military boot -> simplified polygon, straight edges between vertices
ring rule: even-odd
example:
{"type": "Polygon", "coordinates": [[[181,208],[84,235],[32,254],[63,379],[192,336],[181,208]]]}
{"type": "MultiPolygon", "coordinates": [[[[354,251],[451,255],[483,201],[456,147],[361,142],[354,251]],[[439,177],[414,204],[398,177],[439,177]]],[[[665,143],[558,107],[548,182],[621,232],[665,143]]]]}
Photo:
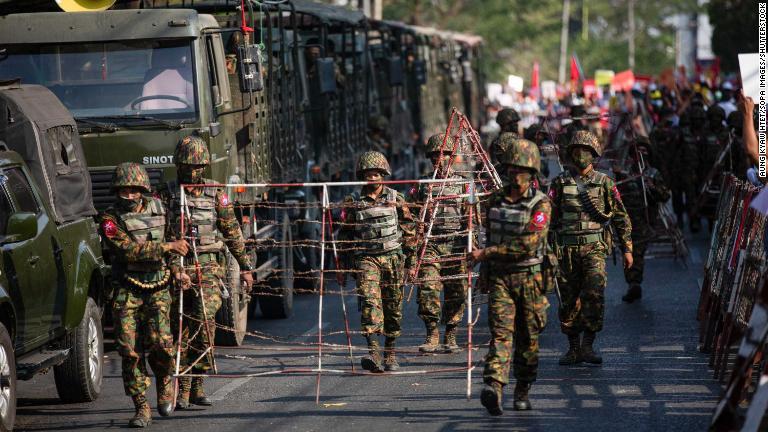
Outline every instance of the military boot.
{"type": "Polygon", "coordinates": [[[381,361],[380,347],[378,341],[373,334],[367,337],[369,351],[369,355],[365,356],[361,359],[361,364],[362,368],[371,372],[375,373],[379,373],[383,372],[381,361]]]}
{"type": "Polygon", "coordinates": [[[194,377],[192,380],[189,400],[191,404],[202,406],[211,406],[212,404],[211,400],[205,395],[203,383],[204,383],[203,377],[194,377]]]}
{"type": "Polygon", "coordinates": [[[179,392],[177,396],[176,405],[176,410],[182,410],[186,409],[190,407],[189,398],[190,400],[191,378],[189,377],[178,377],[179,385],[179,392]]]}
{"type": "Polygon", "coordinates": [[[129,427],[134,428],[143,428],[149,426],[151,423],[151,408],[144,394],[133,395],[132,398],[135,408],[135,416],[129,420],[129,427]]]}
{"type": "Polygon", "coordinates": [[[461,351],[462,349],[457,343],[456,335],[457,337],[458,327],[455,325],[446,325],[446,329],[443,340],[443,346],[444,350],[448,353],[456,353],[461,351]]]}
{"type": "Polygon", "coordinates": [[[425,353],[436,353],[439,349],[439,332],[438,327],[436,323],[426,323],[426,330],[427,332],[425,342],[419,346],[419,351],[425,353]]]}
{"type": "Polygon", "coordinates": [[[588,363],[593,364],[602,364],[602,357],[596,353],[593,347],[593,344],[596,337],[596,333],[588,331],[587,330],[584,334],[581,347],[581,356],[582,360],[588,363]]]}
{"type": "Polygon", "coordinates": [[[531,410],[532,408],[528,395],[531,387],[531,383],[521,381],[517,381],[514,392],[514,409],[520,411],[527,410],[531,410]]]}
{"type": "Polygon", "coordinates": [[[502,402],[503,386],[502,384],[496,381],[487,382],[481,392],[481,403],[492,416],[499,416],[503,414],[502,402]]]}
{"type": "Polygon", "coordinates": [[[622,298],[623,302],[631,303],[642,298],[642,287],[638,284],[633,284],[629,286],[629,287],[626,293],[622,298]]]}
{"type": "Polygon", "coordinates": [[[397,358],[395,351],[395,338],[386,337],[385,342],[385,349],[384,366],[384,370],[390,372],[399,370],[400,367],[397,358]]]}
{"type": "Polygon", "coordinates": [[[158,412],[161,416],[168,417],[173,411],[174,406],[173,402],[174,392],[174,380],[171,376],[168,375],[156,378],[157,396],[157,402],[158,412]]]}
{"type": "Polygon", "coordinates": [[[559,359],[559,365],[574,365],[582,361],[579,350],[579,345],[580,341],[579,334],[569,334],[568,336],[569,348],[565,355],[559,359]]]}

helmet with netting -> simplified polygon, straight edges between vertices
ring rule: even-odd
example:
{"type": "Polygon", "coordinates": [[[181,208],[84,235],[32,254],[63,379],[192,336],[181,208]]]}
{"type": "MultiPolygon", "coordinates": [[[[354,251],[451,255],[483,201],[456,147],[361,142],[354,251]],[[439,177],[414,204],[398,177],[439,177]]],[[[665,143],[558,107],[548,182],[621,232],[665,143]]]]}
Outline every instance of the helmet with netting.
{"type": "Polygon", "coordinates": [[[376,115],[370,117],[368,122],[368,126],[371,130],[383,132],[389,130],[390,124],[388,118],[382,115],[376,115]]]}
{"type": "Polygon", "coordinates": [[[149,177],[145,169],[137,163],[131,162],[125,162],[116,166],[113,175],[111,186],[112,190],[123,187],[134,187],[139,188],[146,192],[151,192],[151,187],[149,177]]]}
{"type": "Polygon", "coordinates": [[[520,121],[521,117],[515,109],[511,108],[505,108],[498,112],[496,119],[497,124],[498,124],[503,128],[507,125],[516,123],[520,121]]]}
{"type": "Polygon", "coordinates": [[[504,165],[529,169],[538,173],[541,165],[541,158],[539,150],[536,144],[528,140],[519,138],[510,141],[507,145],[506,150],[500,161],[504,165]]]}
{"type": "Polygon", "coordinates": [[[446,153],[453,153],[454,143],[452,136],[445,137],[447,136],[443,133],[439,133],[431,136],[427,141],[425,148],[425,154],[429,155],[435,153],[441,152],[446,153]],[[443,146],[444,141],[445,145],[443,146]]]}
{"type": "Polygon", "coordinates": [[[356,168],[357,177],[361,178],[364,171],[369,170],[377,170],[382,171],[385,176],[391,175],[391,169],[385,155],[377,151],[367,151],[360,156],[356,168]]]}
{"type": "Polygon", "coordinates": [[[176,164],[201,165],[210,165],[210,154],[205,142],[201,137],[192,135],[182,138],[177,145],[174,154],[174,160],[176,164]]]}
{"type": "Polygon", "coordinates": [[[584,130],[577,130],[574,134],[569,144],[568,149],[578,146],[579,147],[585,147],[590,149],[596,157],[600,156],[602,149],[599,141],[596,136],[592,133],[588,131],[584,130]]]}

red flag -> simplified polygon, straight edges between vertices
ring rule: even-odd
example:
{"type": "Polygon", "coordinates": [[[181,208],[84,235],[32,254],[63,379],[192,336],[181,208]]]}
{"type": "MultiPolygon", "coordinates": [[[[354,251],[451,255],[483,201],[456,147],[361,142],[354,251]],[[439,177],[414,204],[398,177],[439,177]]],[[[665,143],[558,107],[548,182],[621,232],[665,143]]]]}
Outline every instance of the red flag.
{"type": "Polygon", "coordinates": [[[540,78],[539,75],[539,63],[534,61],[531,82],[531,89],[530,93],[531,97],[538,99],[539,97],[540,78]]]}
{"type": "Polygon", "coordinates": [[[578,64],[577,64],[575,56],[572,55],[570,63],[570,78],[571,82],[575,83],[575,82],[579,81],[580,76],[579,75],[579,71],[578,64]]]}

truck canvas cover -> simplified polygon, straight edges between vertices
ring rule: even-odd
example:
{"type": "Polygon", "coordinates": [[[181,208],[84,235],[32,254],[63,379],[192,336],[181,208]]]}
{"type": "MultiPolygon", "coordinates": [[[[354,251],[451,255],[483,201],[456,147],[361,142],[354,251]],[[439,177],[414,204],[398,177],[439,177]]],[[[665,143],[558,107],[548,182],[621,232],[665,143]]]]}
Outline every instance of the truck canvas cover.
{"type": "Polygon", "coordinates": [[[91,182],[79,137],[76,123],[70,113],[53,93],[45,87],[37,85],[20,85],[16,83],[0,83],[0,141],[4,141],[9,149],[18,152],[28,165],[43,195],[42,199],[48,203],[53,212],[56,223],[61,224],[96,214],[91,195],[91,182]]]}

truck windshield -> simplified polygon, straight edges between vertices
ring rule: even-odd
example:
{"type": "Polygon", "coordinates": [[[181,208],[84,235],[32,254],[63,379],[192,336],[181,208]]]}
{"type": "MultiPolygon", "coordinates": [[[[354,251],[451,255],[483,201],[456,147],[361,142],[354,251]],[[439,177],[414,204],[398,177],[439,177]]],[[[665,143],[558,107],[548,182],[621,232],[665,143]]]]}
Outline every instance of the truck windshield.
{"type": "Polygon", "coordinates": [[[87,118],[110,117],[117,121],[144,116],[169,120],[189,120],[197,118],[197,101],[191,44],[189,40],[144,40],[120,42],[49,45],[11,45],[0,48],[0,80],[20,78],[23,84],[40,84],[50,89],[76,117],[87,118]]]}

